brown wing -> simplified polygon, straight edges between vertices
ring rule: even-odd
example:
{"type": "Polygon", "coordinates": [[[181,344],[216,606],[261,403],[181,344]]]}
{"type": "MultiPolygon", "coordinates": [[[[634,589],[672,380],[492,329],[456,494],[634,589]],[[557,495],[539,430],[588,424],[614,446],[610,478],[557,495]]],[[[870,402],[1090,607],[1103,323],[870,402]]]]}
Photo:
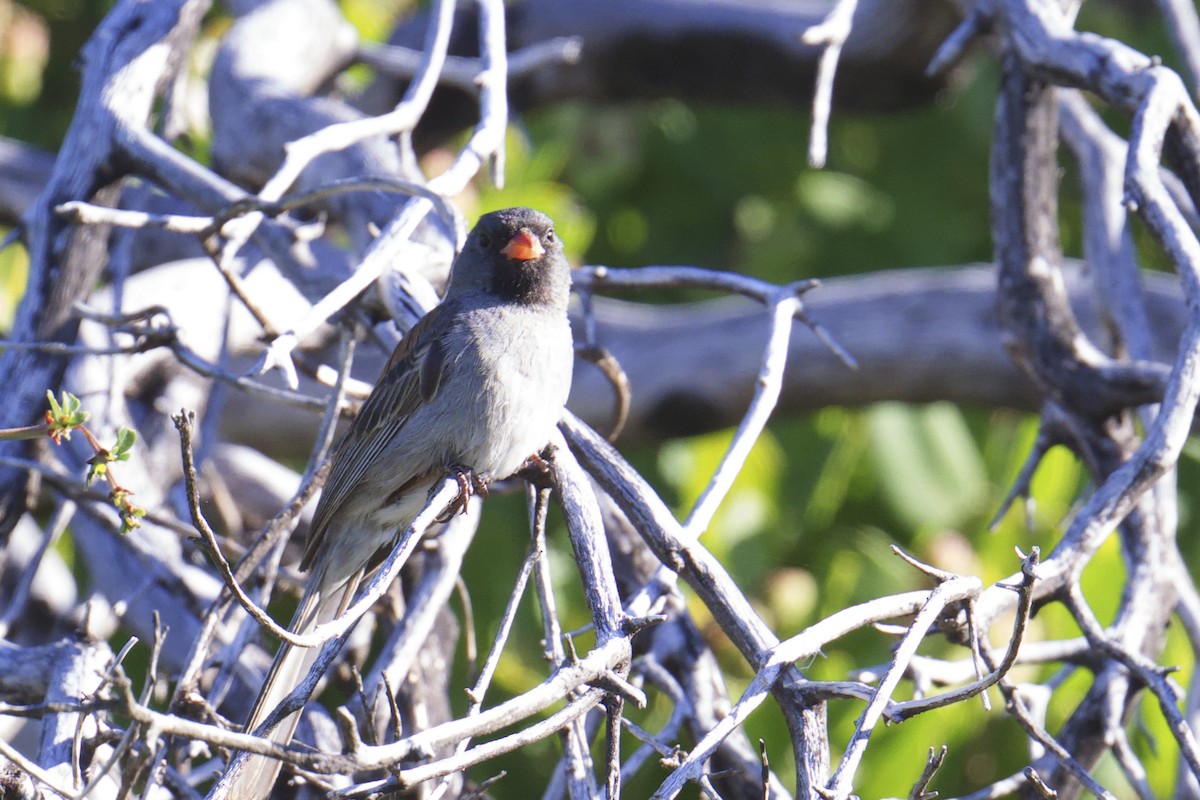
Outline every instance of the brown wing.
{"type": "MultiPolygon", "coordinates": [[[[349,430],[336,449],[330,473],[313,518],[301,567],[307,570],[319,550],[326,528],[416,410],[436,397],[447,362],[443,339],[439,334],[442,319],[448,314],[447,305],[443,304],[433,309],[414,325],[397,346],[349,430]]],[[[394,477],[398,486],[414,476],[398,473],[394,477]]],[[[423,466],[413,464],[414,473],[423,466]]]]}

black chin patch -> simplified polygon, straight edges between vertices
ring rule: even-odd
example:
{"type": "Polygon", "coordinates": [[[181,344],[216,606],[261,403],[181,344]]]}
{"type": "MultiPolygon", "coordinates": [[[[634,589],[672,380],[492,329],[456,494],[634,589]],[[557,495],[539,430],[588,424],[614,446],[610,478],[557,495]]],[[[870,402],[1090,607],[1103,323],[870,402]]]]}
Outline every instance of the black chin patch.
{"type": "Polygon", "coordinates": [[[508,260],[500,265],[494,272],[492,291],[498,298],[524,304],[533,305],[549,303],[553,298],[551,266],[542,259],[527,261],[508,260]]]}

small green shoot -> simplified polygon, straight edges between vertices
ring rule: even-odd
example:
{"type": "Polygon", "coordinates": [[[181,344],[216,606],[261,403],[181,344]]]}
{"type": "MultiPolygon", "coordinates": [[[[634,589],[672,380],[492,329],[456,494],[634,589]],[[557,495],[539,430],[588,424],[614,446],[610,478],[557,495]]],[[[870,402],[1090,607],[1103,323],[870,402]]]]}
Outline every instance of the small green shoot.
{"type": "Polygon", "coordinates": [[[82,410],[79,398],[67,392],[62,392],[61,401],[56,400],[51,390],[47,390],[46,396],[49,406],[45,414],[46,423],[48,427],[47,434],[58,445],[64,440],[69,440],[71,431],[80,427],[88,418],[88,413],[82,410]]]}
{"type": "Polygon", "coordinates": [[[106,449],[84,425],[89,416],[78,397],[67,392],[63,392],[60,400],[55,398],[53,392],[48,390],[46,395],[49,407],[45,414],[45,433],[57,444],[70,439],[71,431],[80,430],[96,453],[88,462],[89,470],[85,480],[89,486],[98,479],[105,479],[109,485],[110,497],[121,518],[121,533],[128,533],[139,527],[147,511],[131,502],[132,491],[121,486],[116,480],[109,465],[118,461],[128,461],[138,436],[131,428],[122,427],[118,430],[116,444],[106,449]]]}

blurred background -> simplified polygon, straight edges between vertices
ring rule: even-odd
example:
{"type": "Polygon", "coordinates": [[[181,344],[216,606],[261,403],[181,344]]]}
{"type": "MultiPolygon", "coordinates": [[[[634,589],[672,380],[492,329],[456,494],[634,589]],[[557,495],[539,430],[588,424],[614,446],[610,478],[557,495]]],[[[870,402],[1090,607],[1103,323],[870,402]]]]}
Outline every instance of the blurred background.
{"type": "MultiPolygon", "coordinates": [[[[533,205],[555,217],[573,263],[626,267],[676,263],[742,272],[780,282],[925,266],[955,266],[992,259],[986,177],[998,69],[992,55],[978,47],[951,84],[920,108],[868,116],[833,108],[828,166],[818,172],[805,163],[810,114],[802,107],[701,104],[670,98],[615,104],[566,101],[514,118],[510,132],[506,189],[479,182],[458,201],[469,218],[505,205],[533,205]]],[[[1051,451],[1033,482],[1034,505],[1014,507],[991,533],[986,527],[1034,442],[1036,418],[1007,409],[885,403],[859,408],[834,407],[773,420],[704,540],[755,600],[763,617],[782,638],[852,603],[927,584],[889,551],[892,544],[943,568],[995,581],[1017,569],[1013,548],[1052,547],[1083,491],[1087,475],[1065,449],[1051,451]]],[[[110,4],[92,0],[0,0],[0,135],[54,153],[71,119],[80,80],[74,59],[110,4]]],[[[877,732],[856,789],[865,798],[905,792],[922,770],[927,749],[948,743],[951,754],[932,786],[946,796],[971,791],[1009,774],[1027,762],[1026,742],[1015,723],[1000,713],[982,713],[977,702],[956,705],[877,732]]],[[[464,567],[482,643],[489,640],[526,546],[524,499],[512,495],[489,501],[482,538],[464,567]]],[[[622,450],[682,516],[703,488],[732,435],[727,431],[622,450]]],[[[1158,18],[1132,2],[1091,2],[1081,8],[1079,29],[1110,35],[1172,64],[1172,51],[1158,18]]],[[[836,643],[807,668],[811,677],[836,680],[889,659],[889,637],[862,631],[836,643]]],[[[1155,755],[1154,740],[1167,736],[1156,703],[1143,699],[1135,744],[1158,793],[1174,785],[1175,747],[1155,755]]],[[[547,741],[500,760],[510,775],[489,790],[495,797],[524,798],[525,778],[543,786],[557,747],[547,741]]],[[[342,9],[366,41],[383,41],[410,2],[346,0],[342,9]]],[[[1181,545],[1190,564],[1200,557],[1194,512],[1200,451],[1193,442],[1180,466],[1181,545]]],[[[1085,590],[1102,620],[1116,605],[1114,573],[1123,568],[1113,539],[1085,574],[1085,590]]],[[[552,534],[565,622],[581,625],[588,621],[562,529],[552,534]]],[[[749,720],[749,734],[765,740],[773,769],[787,776],[790,749],[782,720],[767,703],[749,720]]],[[[7,330],[24,282],[24,252],[12,246],[0,253],[0,326],[7,330]]],[[[691,608],[721,659],[735,698],[753,675],[697,602],[691,608]]],[[[1078,191],[1069,159],[1064,157],[1060,217],[1065,255],[1080,257],[1078,191]]],[[[1046,639],[1078,635],[1067,615],[1050,606],[1035,619],[1030,638],[1046,639]]],[[[497,689],[519,691],[542,669],[513,654],[502,664],[497,689]]],[[[1067,676],[1050,707],[1051,730],[1085,691],[1089,675],[1067,676]]],[[[830,704],[831,741],[845,742],[862,707],[858,702],[830,704]]],[[[208,18],[193,69],[201,73],[228,20],[216,10],[208,18]]],[[[514,652],[536,655],[541,628],[527,603],[514,652]]],[[[1162,663],[1185,660],[1184,683],[1193,669],[1177,630],[1162,663]]],[[[199,114],[189,135],[191,152],[204,152],[205,122],[199,114]]],[[[357,66],[348,74],[348,92],[370,81],[369,70],[357,66]]],[[[1114,764],[1096,772],[1102,785],[1122,786],[1114,764]]],[[[87,566],[73,562],[69,535],[58,548],[82,579],[87,566]]],[[[1140,239],[1144,266],[1158,268],[1163,259],[1140,239]]],[[[444,158],[457,139],[422,154],[431,165],[444,158]]],[[[673,302],[693,295],[661,292],[633,299],[673,302]]],[[[964,657],[963,651],[926,645],[926,653],[964,657]]],[[[651,793],[649,782],[626,787],[631,798],[651,793]]],[[[1118,133],[1128,122],[1109,117],[1118,133]]]]}

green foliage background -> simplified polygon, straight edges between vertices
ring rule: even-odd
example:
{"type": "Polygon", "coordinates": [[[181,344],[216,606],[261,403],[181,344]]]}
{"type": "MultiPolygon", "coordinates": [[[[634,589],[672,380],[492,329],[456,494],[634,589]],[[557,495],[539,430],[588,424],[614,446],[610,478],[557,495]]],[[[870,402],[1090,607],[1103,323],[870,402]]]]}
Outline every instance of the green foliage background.
{"type": "MultiPolygon", "coordinates": [[[[995,62],[980,52],[955,86],[930,107],[887,116],[833,115],[829,168],[816,172],[804,164],[809,115],[797,109],[699,107],[674,98],[617,107],[575,101],[516,120],[510,135],[508,185],[502,192],[482,184],[465,201],[471,214],[511,203],[538,206],[555,217],[574,262],[629,266],[667,262],[739,270],[778,282],[918,266],[960,264],[991,259],[987,196],[987,164],[996,80],[995,62]]],[[[1056,450],[1043,463],[1034,482],[1035,509],[1010,511],[993,533],[985,529],[1033,442],[1036,420],[1015,413],[938,404],[922,407],[883,404],[863,409],[829,408],[807,417],[776,420],[763,438],[705,539],[782,638],[852,603],[926,584],[889,552],[893,544],[941,567],[996,580],[1018,568],[1012,547],[1052,546],[1087,480],[1070,454],[1056,450]]],[[[927,748],[950,744],[950,755],[933,786],[947,796],[973,790],[1018,770],[1028,759],[1024,737],[998,708],[986,713],[976,701],[945,709],[878,732],[855,788],[863,798],[903,795],[921,770],[927,748]]],[[[78,81],[69,64],[108,5],[76,0],[0,1],[0,23],[11,27],[14,14],[29,12],[44,22],[49,49],[20,58],[0,53],[0,133],[53,149],[68,125],[78,81]]],[[[518,498],[495,498],[465,570],[485,648],[525,549],[523,504],[518,498]]],[[[626,453],[682,515],[702,489],[731,436],[722,432],[626,453]]],[[[1144,51],[1173,59],[1158,22],[1117,6],[1086,4],[1080,26],[1120,38],[1144,51]]],[[[893,639],[864,631],[833,645],[808,668],[812,677],[833,679],[887,661],[893,639]]],[[[520,692],[545,673],[538,659],[541,624],[526,598],[514,649],[497,674],[499,694],[520,692]]],[[[1156,705],[1144,702],[1133,738],[1159,794],[1173,786],[1175,755],[1156,705]]],[[[544,785],[557,748],[547,743],[502,760],[510,775],[492,789],[496,797],[528,797],[527,787],[544,785]]],[[[1086,574],[1087,594],[1103,619],[1114,611],[1121,564],[1111,541],[1086,574]]],[[[553,559],[568,626],[586,623],[568,547],[559,529],[553,559]]],[[[764,737],[773,768],[790,774],[787,735],[779,715],[766,706],[748,724],[752,738],[764,737]]],[[[691,608],[722,659],[735,697],[752,675],[697,602],[691,608]]],[[[1189,454],[1180,470],[1183,548],[1191,564],[1198,555],[1192,509],[1197,473],[1195,454],[1189,454]]],[[[395,3],[344,2],[347,15],[367,38],[382,38],[395,3]]],[[[1079,255],[1078,192],[1064,159],[1063,248],[1079,255]]],[[[23,255],[13,248],[0,255],[0,287],[7,319],[23,275],[23,255]]],[[[1051,607],[1038,616],[1029,635],[1038,639],[1076,636],[1070,618],[1051,607]]],[[[1052,730],[1087,688],[1086,675],[1065,679],[1050,706],[1052,730]]],[[[842,702],[829,706],[833,745],[846,742],[862,704],[842,702]]],[[[1192,669],[1182,638],[1174,632],[1163,663],[1183,663],[1182,683],[1192,669]]],[[[1097,777],[1124,796],[1131,795],[1113,764],[1105,764],[1097,777]]],[[[628,789],[629,797],[649,795],[655,781],[644,779],[628,789]]],[[[926,644],[923,653],[966,656],[947,646],[926,644]]],[[[1161,256],[1144,246],[1147,264],[1159,264],[1161,256]]],[[[225,24],[215,17],[207,28],[211,37],[225,24]]],[[[668,709],[655,706],[650,715],[664,721],[668,709]]]]}

